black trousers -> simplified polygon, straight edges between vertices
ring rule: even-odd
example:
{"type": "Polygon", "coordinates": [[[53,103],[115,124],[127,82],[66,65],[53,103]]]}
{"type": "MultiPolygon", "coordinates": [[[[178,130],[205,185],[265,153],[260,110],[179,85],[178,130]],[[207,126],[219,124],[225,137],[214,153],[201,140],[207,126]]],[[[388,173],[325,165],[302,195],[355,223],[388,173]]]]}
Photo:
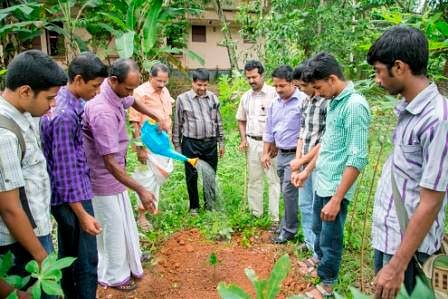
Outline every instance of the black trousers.
{"type": "MultiPolygon", "coordinates": [[[[69,267],[63,270],[63,274],[61,284],[66,299],[95,299],[97,286],[97,269],[98,259],[96,237],[89,234],[82,230],[78,218],[68,204],[57,205],[52,207],[52,213],[58,224],[58,254],[59,258],[70,256],[77,258],[75,262],[69,267]]],[[[81,202],[86,212],[93,216],[94,215],[91,200],[81,202]]]]}
{"type": "MultiPolygon", "coordinates": [[[[216,138],[196,139],[184,137],[182,141],[182,154],[190,158],[198,158],[208,163],[216,174],[218,160],[217,143],[216,138]]],[[[185,162],[185,167],[186,181],[190,204],[190,209],[199,209],[199,195],[197,186],[198,172],[196,168],[185,162]]],[[[216,195],[216,189],[215,174],[211,175],[206,171],[202,173],[205,208],[211,210],[214,206],[216,195]]]]}

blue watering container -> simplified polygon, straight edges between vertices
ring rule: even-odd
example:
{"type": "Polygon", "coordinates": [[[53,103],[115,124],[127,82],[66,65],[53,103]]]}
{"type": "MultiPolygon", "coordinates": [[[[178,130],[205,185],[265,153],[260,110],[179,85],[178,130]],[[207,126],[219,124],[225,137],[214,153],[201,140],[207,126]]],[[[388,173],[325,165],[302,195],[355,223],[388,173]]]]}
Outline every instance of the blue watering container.
{"type": "Polygon", "coordinates": [[[156,154],[174,159],[180,161],[189,163],[193,166],[197,166],[198,158],[189,158],[177,152],[171,144],[169,135],[164,131],[159,131],[157,123],[153,119],[149,118],[143,125],[141,131],[141,139],[144,145],[152,152],[156,154]]]}

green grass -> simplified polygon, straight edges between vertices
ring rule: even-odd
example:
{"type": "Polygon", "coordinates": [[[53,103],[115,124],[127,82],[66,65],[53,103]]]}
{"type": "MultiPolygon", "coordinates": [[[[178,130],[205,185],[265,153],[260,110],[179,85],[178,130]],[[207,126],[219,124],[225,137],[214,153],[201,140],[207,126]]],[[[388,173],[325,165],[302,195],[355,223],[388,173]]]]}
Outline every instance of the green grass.
{"type": "MultiPolygon", "coordinates": [[[[215,212],[207,212],[201,211],[198,217],[191,217],[188,212],[188,197],[185,182],[184,169],[181,163],[176,162],[174,171],[162,188],[159,215],[151,216],[155,230],[143,237],[147,240],[149,250],[156,251],[161,241],[178,231],[191,228],[198,228],[208,239],[227,239],[232,232],[242,232],[245,246],[250,246],[250,238],[257,228],[268,228],[271,224],[268,216],[257,219],[251,216],[247,209],[246,199],[243,198],[245,181],[245,156],[238,151],[239,137],[235,117],[237,102],[223,101],[222,113],[225,126],[226,140],[226,153],[223,159],[219,159],[218,170],[218,176],[221,190],[222,210],[215,212]]],[[[358,189],[357,194],[350,205],[345,230],[344,242],[345,246],[338,285],[335,290],[345,295],[349,295],[349,286],[354,286],[365,289],[373,279],[372,251],[370,243],[371,239],[371,217],[373,205],[373,198],[376,188],[376,183],[381,173],[382,165],[391,148],[390,141],[391,131],[396,121],[392,116],[389,108],[385,108],[384,103],[371,101],[373,115],[369,145],[369,163],[358,181],[358,189]],[[383,151],[380,156],[380,143],[384,143],[383,151]],[[374,169],[377,164],[379,168],[374,178],[374,169]]],[[[137,162],[135,154],[130,150],[128,154],[128,170],[132,172],[137,162]]],[[[265,211],[267,211],[267,194],[265,189],[265,211]]],[[[296,256],[300,258],[304,257],[302,253],[296,251],[296,256]]],[[[301,242],[302,236],[298,235],[297,243],[301,242]]],[[[282,202],[280,211],[284,210],[282,202]]]]}

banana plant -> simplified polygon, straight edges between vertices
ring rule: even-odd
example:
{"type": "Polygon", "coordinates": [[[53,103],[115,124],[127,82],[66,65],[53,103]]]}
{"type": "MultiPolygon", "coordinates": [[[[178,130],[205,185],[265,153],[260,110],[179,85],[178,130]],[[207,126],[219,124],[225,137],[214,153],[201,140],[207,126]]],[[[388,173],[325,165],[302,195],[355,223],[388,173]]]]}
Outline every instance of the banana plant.
{"type": "Polygon", "coordinates": [[[139,64],[147,71],[153,63],[154,59],[164,60],[181,69],[184,69],[179,60],[174,55],[183,53],[203,64],[203,59],[196,54],[189,50],[185,49],[172,48],[168,46],[163,46],[161,40],[161,34],[164,25],[187,13],[191,13],[193,9],[165,6],[163,0],[153,0],[149,1],[141,0],[129,0],[126,12],[117,10],[115,14],[107,12],[100,12],[113,26],[108,28],[115,37],[116,50],[121,58],[129,58],[134,56],[139,64]]]}

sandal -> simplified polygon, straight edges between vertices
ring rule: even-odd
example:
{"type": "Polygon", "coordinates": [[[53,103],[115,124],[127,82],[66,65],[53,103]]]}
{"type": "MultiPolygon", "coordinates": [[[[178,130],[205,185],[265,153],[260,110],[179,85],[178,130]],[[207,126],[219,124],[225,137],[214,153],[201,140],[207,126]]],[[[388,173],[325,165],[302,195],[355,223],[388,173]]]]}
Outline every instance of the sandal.
{"type": "Polygon", "coordinates": [[[137,287],[137,285],[133,279],[130,279],[129,281],[121,285],[114,286],[110,287],[121,291],[128,292],[136,289],[137,287]]]}
{"type": "MultiPolygon", "coordinates": [[[[314,299],[333,298],[334,296],[333,290],[329,291],[326,289],[324,284],[318,284],[314,288],[307,292],[305,292],[305,298],[314,299]]],[[[327,285],[330,286],[331,288],[331,285],[327,285]]]]}
{"type": "Polygon", "coordinates": [[[141,263],[146,263],[151,261],[152,257],[150,253],[148,252],[143,252],[141,255],[140,259],[141,263]]]}
{"type": "Polygon", "coordinates": [[[305,275],[309,275],[312,277],[317,277],[317,267],[319,263],[319,262],[316,257],[312,257],[300,262],[299,263],[299,273],[300,273],[305,276],[305,275]]]}

